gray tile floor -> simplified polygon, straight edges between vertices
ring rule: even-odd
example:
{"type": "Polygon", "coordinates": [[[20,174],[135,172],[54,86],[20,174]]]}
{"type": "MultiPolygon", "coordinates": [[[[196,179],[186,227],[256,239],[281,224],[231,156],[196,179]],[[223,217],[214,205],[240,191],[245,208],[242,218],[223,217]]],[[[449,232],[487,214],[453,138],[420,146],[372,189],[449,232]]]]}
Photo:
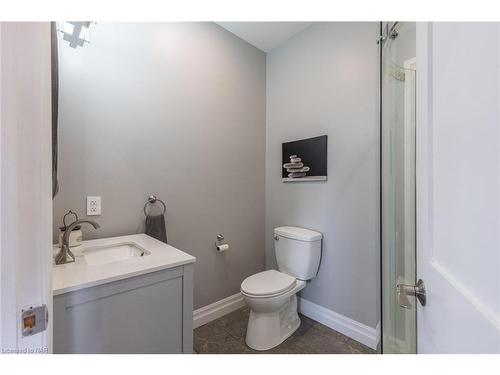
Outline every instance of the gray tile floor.
{"type": "Polygon", "coordinates": [[[203,354],[250,354],[255,353],[278,354],[375,354],[375,351],[355,341],[344,335],[306,317],[301,314],[300,317],[302,322],[300,327],[293,335],[278,346],[268,351],[262,352],[256,351],[246,346],[245,341],[246,328],[248,320],[249,310],[247,306],[233,312],[194,330],[194,348],[196,353],[203,354]]]}

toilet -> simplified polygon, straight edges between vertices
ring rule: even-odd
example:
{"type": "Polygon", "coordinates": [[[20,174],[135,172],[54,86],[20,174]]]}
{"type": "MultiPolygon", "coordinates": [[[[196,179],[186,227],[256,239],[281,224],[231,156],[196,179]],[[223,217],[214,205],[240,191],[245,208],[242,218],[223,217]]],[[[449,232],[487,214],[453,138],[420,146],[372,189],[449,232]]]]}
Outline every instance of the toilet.
{"type": "Polygon", "coordinates": [[[251,348],[262,351],[270,349],[280,344],[295,332],[301,324],[300,319],[297,313],[297,299],[296,294],[306,286],[306,281],[315,277],[318,271],[321,256],[322,234],[315,231],[299,227],[283,226],[274,229],[274,245],[277,262],[278,270],[267,270],[248,277],[241,283],[241,292],[250,309],[250,313],[246,336],[246,344],[251,348]]]}

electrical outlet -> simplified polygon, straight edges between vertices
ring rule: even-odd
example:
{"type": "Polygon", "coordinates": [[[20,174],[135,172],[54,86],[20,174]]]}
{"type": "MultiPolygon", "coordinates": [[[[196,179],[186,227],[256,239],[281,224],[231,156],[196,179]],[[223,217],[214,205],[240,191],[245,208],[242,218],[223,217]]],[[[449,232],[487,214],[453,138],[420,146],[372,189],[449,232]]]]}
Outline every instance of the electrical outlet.
{"type": "Polygon", "coordinates": [[[87,199],[87,216],[92,216],[101,215],[101,197],[99,196],[88,196],[87,199]]]}

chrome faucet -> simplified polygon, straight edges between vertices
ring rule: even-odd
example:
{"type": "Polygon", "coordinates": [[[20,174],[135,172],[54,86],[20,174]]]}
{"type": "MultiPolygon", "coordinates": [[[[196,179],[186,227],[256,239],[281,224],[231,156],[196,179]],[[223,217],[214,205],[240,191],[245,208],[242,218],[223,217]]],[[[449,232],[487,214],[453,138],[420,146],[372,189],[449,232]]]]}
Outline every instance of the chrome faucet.
{"type": "Polygon", "coordinates": [[[56,255],[55,260],[56,265],[64,264],[68,263],[75,262],[75,258],[74,254],[70,251],[69,246],[69,238],[70,234],[75,227],[80,224],[87,223],[91,225],[96,229],[100,228],[99,224],[93,221],[89,220],[77,220],[69,225],[66,229],[63,235],[62,239],[62,243],[60,252],[56,255]]]}

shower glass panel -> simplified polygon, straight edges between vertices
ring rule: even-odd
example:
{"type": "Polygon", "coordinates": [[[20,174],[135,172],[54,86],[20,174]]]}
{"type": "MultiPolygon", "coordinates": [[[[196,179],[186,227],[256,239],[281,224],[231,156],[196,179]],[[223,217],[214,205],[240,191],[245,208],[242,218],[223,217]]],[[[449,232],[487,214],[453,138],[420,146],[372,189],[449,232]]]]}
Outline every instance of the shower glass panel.
{"type": "Polygon", "coordinates": [[[381,62],[382,103],[381,108],[382,176],[382,329],[383,338],[382,347],[383,353],[416,353],[416,306],[412,298],[412,306],[401,307],[396,290],[397,284],[416,284],[416,276],[415,251],[416,247],[415,230],[415,78],[416,71],[415,56],[415,23],[407,22],[382,23],[381,62]]]}

